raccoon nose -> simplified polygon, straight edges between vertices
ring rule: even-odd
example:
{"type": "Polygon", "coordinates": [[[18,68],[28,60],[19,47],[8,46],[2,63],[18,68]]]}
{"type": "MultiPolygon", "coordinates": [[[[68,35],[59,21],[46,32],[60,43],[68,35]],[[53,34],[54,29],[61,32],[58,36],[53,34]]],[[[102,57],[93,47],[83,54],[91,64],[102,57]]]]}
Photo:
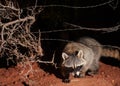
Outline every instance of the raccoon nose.
{"type": "Polygon", "coordinates": [[[80,77],[80,73],[79,75],[75,74],[74,76],[75,78],[79,78],[80,77]]]}

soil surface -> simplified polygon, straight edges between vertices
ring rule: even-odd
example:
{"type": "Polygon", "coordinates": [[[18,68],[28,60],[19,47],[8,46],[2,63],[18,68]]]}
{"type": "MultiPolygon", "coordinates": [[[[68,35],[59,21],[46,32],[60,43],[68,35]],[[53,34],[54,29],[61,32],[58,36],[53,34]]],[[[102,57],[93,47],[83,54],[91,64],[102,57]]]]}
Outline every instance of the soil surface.
{"type": "Polygon", "coordinates": [[[84,78],[74,78],[72,75],[70,76],[71,82],[66,84],[62,82],[62,80],[53,73],[45,72],[42,68],[41,69],[37,63],[26,64],[25,66],[23,65],[19,65],[11,68],[5,69],[7,68],[0,68],[0,86],[120,86],[120,69],[119,67],[110,65],[100,62],[100,68],[99,73],[93,76],[87,76],[84,78]]]}

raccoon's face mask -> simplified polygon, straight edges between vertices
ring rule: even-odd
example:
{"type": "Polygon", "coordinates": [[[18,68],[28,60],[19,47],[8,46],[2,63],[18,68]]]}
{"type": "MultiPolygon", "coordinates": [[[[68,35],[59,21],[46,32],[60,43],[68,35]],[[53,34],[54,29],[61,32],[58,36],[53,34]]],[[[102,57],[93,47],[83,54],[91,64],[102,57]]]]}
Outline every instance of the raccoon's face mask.
{"type": "Polygon", "coordinates": [[[86,60],[85,60],[83,51],[81,50],[79,50],[76,54],[72,54],[72,55],[67,54],[64,52],[62,53],[63,63],[64,66],[70,68],[77,69],[75,68],[81,69],[77,67],[80,67],[86,64],[86,60]]]}

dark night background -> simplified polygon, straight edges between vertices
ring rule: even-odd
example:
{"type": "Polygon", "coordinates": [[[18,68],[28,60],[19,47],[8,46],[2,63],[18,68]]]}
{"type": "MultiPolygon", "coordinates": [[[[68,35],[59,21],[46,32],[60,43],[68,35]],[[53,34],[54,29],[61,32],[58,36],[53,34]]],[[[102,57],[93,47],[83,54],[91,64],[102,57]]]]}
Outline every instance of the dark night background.
{"type": "MultiPolygon", "coordinates": [[[[113,4],[113,7],[110,6],[110,4],[105,4],[106,5],[90,8],[81,8],[77,9],[64,7],[54,7],[56,6],[50,7],[45,7],[43,11],[38,15],[36,17],[36,21],[33,26],[32,25],[31,31],[35,32],[39,30],[40,28],[41,32],[43,31],[47,31],[63,29],[70,29],[65,26],[64,22],[66,22],[78,25],[83,27],[92,28],[104,28],[113,27],[119,24],[120,24],[120,1],[117,5],[117,8],[115,9],[112,8],[116,6],[115,2],[119,0],[114,0],[111,4],[113,4]]],[[[72,41],[76,40],[77,39],[82,36],[87,36],[92,37],[99,41],[102,44],[109,45],[120,46],[120,41],[119,43],[120,37],[119,39],[120,30],[116,31],[117,32],[105,33],[92,31],[82,30],[76,30],[74,31],[65,31],[61,32],[43,33],[41,35],[42,39],[66,39],[72,41]]],[[[91,6],[101,4],[109,1],[111,0],[39,0],[37,5],[39,6],[42,5],[65,5],[74,7],[76,6],[80,7],[91,6]]],[[[48,57],[52,57],[52,52],[53,54],[54,50],[59,49],[58,47],[60,47],[63,43],[63,45],[67,42],[61,41],[55,41],[46,40],[42,41],[42,46],[43,48],[46,53],[44,54],[48,54],[48,57]]],[[[18,0],[21,7],[22,8],[30,6],[34,6],[35,2],[35,0],[23,0],[18,0]],[[24,5],[23,2],[23,1],[24,1],[24,5]]]]}
{"type": "MultiPolygon", "coordinates": [[[[64,7],[58,7],[52,6],[54,7],[47,7],[36,17],[36,21],[31,29],[31,31],[35,32],[39,29],[42,31],[48,31],[66,29],[71,29],[65,25],[64,22],[68,22],[69,23],[78,25],[83,27],[94,28],[106,28],[113,27],[119,24],[120,24],[120,1],[117,5],[117,8],[115,9],[112,8],[117,4],[113,3],[115,2],[110,3],[113,4],[113,7],[110,6],[110,4],[107,4],[105,5],[92,8],[81,8],[77,9],[64,7]]],[[[92,37],[99,41],[102,44],[107,45],[120,46],[120,41],[119,43],[120,37],[119,39],[120,30],[116,31],[117,32],[105,33],[92,31],[82,30],[76,30],[74,31],[65,31],[61,32],[43,33],[41,35],[42,39],[61,39],[73,41],[77,40],[79,37],[83,36],[87,36],[92,37]]],[[[38,6],[41,5],[65,5],[74,7],[77,6],[79,7],[84,6],[82,7],[96,5],[102,3],[104,3],[109,1],[111,0],[41,0],[38,2],[38,6]]],[[[56,41],[47,40],[45,41],[45,40],[40,42],[42,42],[42,47],[44,50],[45,56],[47,59],[51,60],[54,51],[56,51],[61,52],[67,42],[63,41],[56,40],[56,41]]],[[[103,59],[102,61],[109,64],[115,65],[119,65],[117,61],[113,61],[113,59],[103,59]],[[113,62],[114,63],[109,63],[109,62],[113,62]]],[[[57,56],[57,60],[59,63],[58,57],[62,56],[58,52],[57,56]]],[[[34,3],[32,3],[29,5],[33,4],[34,7],[34,3]]],[[[114,0],[116,1],[118,0],[114,0]]],[[[32,0],[31,1],[33,2],[32,0]]]]}
{"type": "MultiPolygon", "coordinates": [[[[106,4],[101,6],[90,8],[81,8],[77,9],[64,7],[54,7],[56,6],[50,7],[45,7],[43,11],[38,15],[36,17],[36,21],[33,26],[32,29],[32,31],[38,31],[39,28],[42,31],[46,31],[62,29],[66,29],[64,23],[65,22],[71,23],[74,24],[85,27],[92,28],[102,28],[113,27],[119,24],[120,24],[120,4],[119,0],[114,0],[111,4],[114,4],[113,7],[110,6],[110,4],[106,4]],[[115,2],[118,1],[117,8],[115,9],[112,8],[114,7],[116,6],[115,2]]],[[[38,0],[38,6],[43,5],[65,5],[74,7],[76,6],[80,7],[91,6],[98,5],[109,1],[111,0],[87,0],[89,1],[81,0],[38,0]]],[[[104,40],[105,41],[109,40],[112,42],[111,38],[112,39],[113,39],[115,43],[115,38],[118,43],[119,37],[118,38],[119,33],[117,30],[117,32],[107,33],[103,34],[99,32],[89,31],[83,31],[81,30],[77,31],[69,31],[63,33],[66,34],[64,33],[78,32],[76,33],[80,32],[79,35],[82,31],[83,36],[86,35],[95,37],[93,36],[101,35],[97,37],[101,39],[104,37],[109,37],[104,40]],[[102,35],[103,37],[101,37],[102,35]],[[86,34],[83,34],[84,33],[86,34]],[[91,35],[88,35],[89,34],[91,35]],[[92,35],[93,34],[95,35],[92,35]]],[[[35,0],[18,0],[18,2],[21,8],[29,7],[30,6],[34,6],[35,2],[35,0]]],[[[47,35],[56,34],[54,35],[58,35],[61,33],[59,32],[55,33],[47,33],[47,35]]],[[[44,33],[43,35],[45,35],[44,33]]],[[[74,36],[73,38],[75,38],[74,36]]]]}
{"type": "MultiPolygon", "coordinates": [[[[44,31],[48,31],[66,29],[71,29],[65,25],[64,22],[68,22],[69,23],[78,25],[83,27],[92,28],[104,28],[113,27],[119,24],[120,24],[120,2],[119,0],[114,0],[115,2],[118,1],[119,1],[119,2],[116,9],[112,9],[114,8],[116,4],[114,2],[110,3],[114,5],[111,8],[110,4],[104,4],[106,5],[90,8],[81,8],[77,9],[64,7],[60,6],[60,7],[53,6],[49,7],[45,7],[43,11],[38,15],[36,17],[36,22],[32,25],[31,30],[33,32],[38,32],[39,28],[41,32],[44,31]]],[[[73,41],[77,39],[82,36],[87,36],[92,37],[99,41],[101,44],[108,45],[120,46],[120,41],[119,43],[120,37],[119,39],[120,30],[113,32],[109,33],[105,33],[85,30],[76,30],[72,31],[67,31],[57,32],[45,33],[41,33],[41,38],[44,39],[61,39],[73,41]]],[[[76,6],[81,7],[97,5],[103,3],[110,1],[111,0],[38,0],[37,6],[46,5],[65,5],[74,7],[76,6]]],[[[43,40],[42,43],[42,47],[44,51],[45,55],[47,55],[47,58],[51,59],[54,51],[59,50],[58,46],[59,47],[63,47],[62,45],[66,44],[66,42],[57,40],[55,41],[47,40],[43,40]]],[[[35,0],[17,0],[17,1],[19,4],[21,9],[24,8],[32,6],[36,5],[35,4],[35,0]]],[[[63,50],[61,48],[59,49],[63,50]]]]}
{"type": "MultiPolygon", "coordinates": [[[[66,28],[64,24],[64,22],[66,22],[74,24],[85,27],[92,28],[102,28],[113,27],[119,24],[120,24],[120,2],[119,2],[116,9],[114,9],[108,4],[105,5],[92,8],[83,8],[77,9],[61,7],[48,7],[44,8],[44,10],[36,17],[36,21],[34,25],[32,26],[36,28],[33,28],[32,31],[37,31],[39,28],[41,31],[45,31],[62,29],[66,28]]],[[[52,33],[47,33],[42,34],[42,38],[58,38],[62,39],[75,40],[81,36],[88,36],[96,38],[99,41],[103,44],[119,45],[119,29],[117,32],[105,33],[104,34],[100,32],[91,31],[83,30],[79,30],[75,31],[67,31],[52,33]]],[[[41,5],[50,5],[54,4],[55,5],[66,5],[75,7],[76,6],[88,6],[95,5],[109,1],[110,0],[87,0],[89,1],[81,0],[41,0],[39,1],[38,2],[38,6],[41,5]]],[[[30,5],[35,5],[34,4],[35,2],[31,0],[32,4],[31,2],[30,5]]],[[[25,5],[29,5],[29,4],[23,4],[25,5]]],[[[118,0],[114,0],[116,1],[118,0]]],[[[25,2],[27,3],[27,1],[25,2]]],[[[114,4],[113,2],[112,4],[114,4]]],[[[69,29],[68,27],[67,29],[69,29]]]]}

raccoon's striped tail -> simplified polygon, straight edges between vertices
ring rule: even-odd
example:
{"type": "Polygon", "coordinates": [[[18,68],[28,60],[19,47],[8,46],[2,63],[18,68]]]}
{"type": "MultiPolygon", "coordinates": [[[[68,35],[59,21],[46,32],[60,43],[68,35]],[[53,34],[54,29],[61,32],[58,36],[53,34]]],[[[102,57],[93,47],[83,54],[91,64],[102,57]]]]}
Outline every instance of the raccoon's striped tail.
{"type": "Polygon", "coordinates": [[[119,47],[111,46],[107,45],[109,46],[105,45],[107,46],[103,46],[102,51],[102,56],[114,58],[120,60],[120,48],[119,47]]]}

